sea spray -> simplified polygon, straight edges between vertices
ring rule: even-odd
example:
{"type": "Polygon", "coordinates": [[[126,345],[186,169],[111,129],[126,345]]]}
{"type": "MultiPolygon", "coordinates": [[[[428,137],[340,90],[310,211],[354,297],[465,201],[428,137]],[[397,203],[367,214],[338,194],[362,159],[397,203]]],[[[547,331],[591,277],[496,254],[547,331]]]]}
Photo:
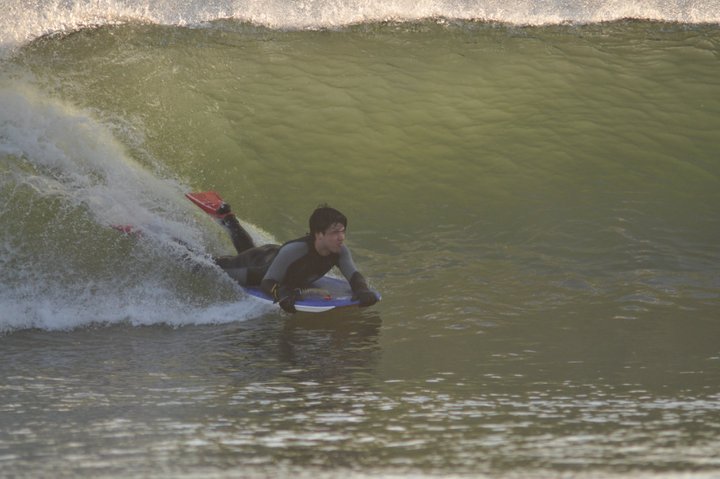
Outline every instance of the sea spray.
{"type": "Polygon", "coordinates": [[[61,329],[101,322],[127,321],[145,323],[166,322],[170,324],[213,322],[243,318],[254,311],[253,302],[241,303],[242,293],[212,264],[208,248],[223,251],[222,231],[195,213],[182,196],[188,188],[173,180],[157,176],[133,160],[107,127],[93,118],[92,114],[50,97],[32,86],[16,84],[0,90],[0,187],[3,197],[0,261],[0,330],[34,327],[61,329]],[[128,237],[113,229],[113,225],[131,225],[136,234],[128,237]]]}

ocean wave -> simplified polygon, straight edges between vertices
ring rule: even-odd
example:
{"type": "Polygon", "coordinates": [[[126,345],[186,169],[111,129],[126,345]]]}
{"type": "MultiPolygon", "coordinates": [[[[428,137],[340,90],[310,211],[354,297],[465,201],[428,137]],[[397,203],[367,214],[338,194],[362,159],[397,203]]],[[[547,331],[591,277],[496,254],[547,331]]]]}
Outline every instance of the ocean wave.
{"type": "Polygon", "coordinates": [[[0,18],[0,50],[6,52],[43,35],[75,31],[85,27],[122,23],[130,21],[179,26],[196,25],[223,19],[231,19],[276,29],[313,29],[340,28],[351,25],[391,21],[398,22],[415,22],[435,18],[495,22],[516,25],[584,24],[614,21],[627,18],[693,24],[720,23],[720,2],[716,0],[652,0],[641,2],[629,0],[589,0],[582,2],[527,0],[390,0],[293,0],[289,1],[227,0],[194,0],[180,4],[172,1],[126,0],[39,0],[33,8],[28,8],[25,0],[7,0],[0,18]]]}

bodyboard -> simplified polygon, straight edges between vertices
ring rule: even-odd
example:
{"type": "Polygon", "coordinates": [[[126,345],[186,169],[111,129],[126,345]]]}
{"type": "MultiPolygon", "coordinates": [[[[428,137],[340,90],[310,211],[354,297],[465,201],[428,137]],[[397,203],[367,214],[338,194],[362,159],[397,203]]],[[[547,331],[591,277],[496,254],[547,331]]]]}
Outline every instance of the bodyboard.
{"type": "MultiPolygon", "coordinates": [[[[335,277],[324,276],[313,283],[309,288],[301,290],[302,297],[295,302],[295,307],[297,311],[314,313],[328,311],[334,309],[360,305],[358,301],[353,298],[353,293],[348,282],[343,279],[333,278],[335,277]]],[[[260,287],[243,287],[243,290],[252,296],[270,304],[275,303],[274,299],[261,290],[260,287]]]]}

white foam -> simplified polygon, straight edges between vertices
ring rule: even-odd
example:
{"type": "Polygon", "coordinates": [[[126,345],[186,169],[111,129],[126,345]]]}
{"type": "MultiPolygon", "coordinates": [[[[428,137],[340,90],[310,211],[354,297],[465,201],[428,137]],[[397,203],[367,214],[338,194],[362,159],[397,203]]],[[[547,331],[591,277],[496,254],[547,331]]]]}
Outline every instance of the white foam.
{"type": "Polygon", "coordinates": [[[216,324],[248,320],[268,313],[269,307],[251,299],[239,296],[236,300],[210,305],[194,305],[179,301],[176,293],[158,284],[150,285],[145,281],[134,290],[125,291],[121,294],[98,294],[94,292],[68,295],[58,289],[39,291],[13,289],[0,292],[0,334],[11,331],[37,328],[45,330],[69,330],[96,324],[107,324],[128,323],[134,325],[152,325],[163,324],[173,326],[216,324]]]}
{"type": "Polygon", "coordinates": [[[411,22],[429,18],[494,21],[523,25],[539,25],[563,23],[590,23],[632,18],[688,23],[720,23],[720,0],[648,0],[641,2],[630,0],[588,0],[581,2],[568,2],[564,0],[284,0],[192,0],[187,2],[144,0],[39,0],[34,8],[28,8],[24,0],[5,0],[0,18],[0,55],[45,34],[74,31],[84,27],[131,21],[146,22],[167,25],[194,25],[219,19],[229,18],[282,29],[335,28],[353,24],[379,22],[391,20],[411,22]]]}

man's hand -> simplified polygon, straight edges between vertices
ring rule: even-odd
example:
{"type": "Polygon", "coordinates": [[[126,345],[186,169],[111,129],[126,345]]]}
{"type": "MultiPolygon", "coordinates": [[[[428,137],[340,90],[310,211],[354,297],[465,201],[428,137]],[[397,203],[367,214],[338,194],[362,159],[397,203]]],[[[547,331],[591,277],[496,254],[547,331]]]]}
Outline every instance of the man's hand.
{"type": "Polygon", "coordinates": [[[357,300],[359,300],[359,307],[366,307],[374,305],[378,300],[376,293],[368,289],[359,291],[354,295],[357,300]]]}
{"type": "Polygon", "coordinates": [[[301,292],[299,289],[295,289],[291,290],[283,287],[278,288],[278,298],[277,302],[283,310],[289,313],[296,313],[295,303],[297,299],[301,298],[301,292]]]}
{"type": "Polygon", "coordinates": [[[370,290],[364,277],[360,273],[356,271],[351,278],[349,282],[354,293],[353,299],[359,300],[359,307],[367,307],[375,304],[378,300],[376,293],[370,290]]]}

